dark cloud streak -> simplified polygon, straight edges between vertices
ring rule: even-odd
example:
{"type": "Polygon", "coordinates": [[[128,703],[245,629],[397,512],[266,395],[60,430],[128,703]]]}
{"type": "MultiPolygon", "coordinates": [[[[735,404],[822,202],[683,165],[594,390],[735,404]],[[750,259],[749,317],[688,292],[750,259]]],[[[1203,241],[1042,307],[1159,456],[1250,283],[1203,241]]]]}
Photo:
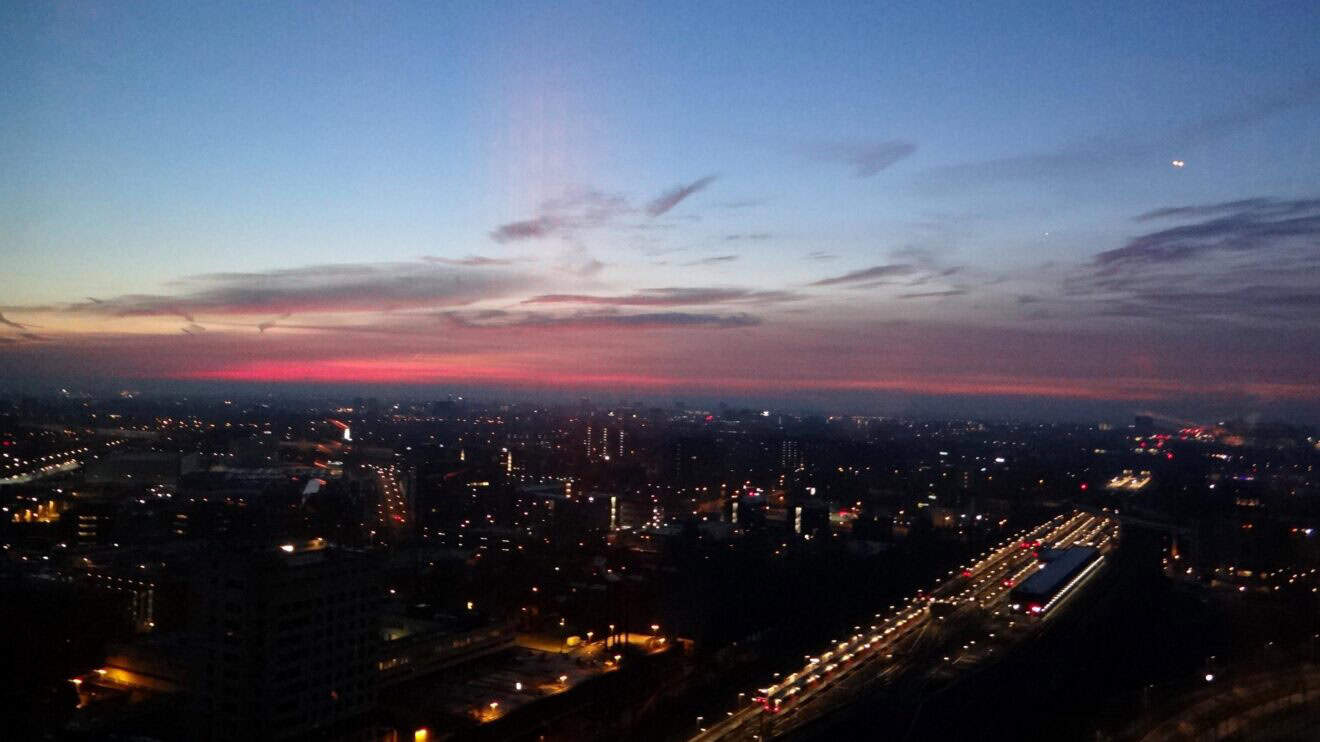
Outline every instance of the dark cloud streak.
{"type": "Polygon", "coordinates": [[[1139,224],[1159,220],[1192,221],[1134,236],[1121,247],[1097,253],[1091,262],[1064,280],[1064,294],[1074,300],[1094,299],[1096,315],[1158,321],[1209,322],[1260,329],[1280,323],[1314,327],[1320,304],[1320,199],[1249,198],[1217,203],[1168,207],[1146,212],[1134,218],[1139,224]]]}
{"type": "Polygon", "coordinates": [[[729,255],[722,255],[709,257],[683,263],[682,266],[693,266],[714,265],[731,262],[739,259],[740,256],[731,254],[729,255]]]}
{"type": "Polygon", "coordinates": [[[510,259],[495,258],[473,255],[458,259],[427,255],[420,258],[423,262],[453,266],[468,267],[510,266],[514,261],[510,259]]]}
{"type": "Polygon", "coordinates": [[[15,322],[8,319],[0,312],[0,325],[7,326],[19,330],[26,330],[28,326],[27,325],[15,322]]]}
{"type": "Polygon", "coordinates": [[[1157,231],[1134,238],[1122,247],[1096,254],[1093,265],[1102,271],[1112,271],[1119,268],[1184,261],[1215,251],[1240,252],[1274,249],[1289,244],[1295,239],[1310,242],[1320,238],[1320,199],[1284,201],[1269,199],[1248,199],[1228,203],[1160,209],[1139,216],[1137,221],[1188,216],[1213,216],[1207,220],[1157,231]]]}
{"type": "Polygon", "coordinates": [[[830,277],[810,283],[810,286],[822,287],[861,282],[884,278],[907,276],[917,273],[919,269],[915,266],[908,264],[885,264],[850,272],[842,275],[830,277]]]}
{"type": "Polygon", "coordinates": [[[855,177],[864,178],[873,176],[913,154],[917,148],[915,144],[901,140],[886,140],[871,142],[844,142],[818,143],[807,146],[806,150],[809,155],[817,160],[842,163],[851,167],[855,177]]]}
{"type": "Polygon", "coordinates": [[[906,300],[928,298],[943,298],[964,295],[968,293],[968,289],[959,287],[944,290],[901,294],[897,298],[906,300]]]}
{"type": "Polygon", "coordinates": [[[688,328],[725,329],[749,327],[761,324],[761,318],[745,313],[722,315],[716,314],[677,312],[661,312],[629,314],[608,310],[599,310],[562,314],[533,312],[513,313],[477,313],[447,312],[440,317],[463,329],[511,329],[524,328],[547,329],[669,329],[688,328]]]}
{"type": "Polygon", "coordinates": [[[647,205],[646,212],[653,218],[667,213],[688,197],[704,189],[717,179],[714,175],[701,178],[689,184],[676,187],[656,198],[647,205]]]}
{"type": "Polygon", "coordinates": [[[732,303],[772,303],[794,301],[803,298],[800,294],[783,291],[760,291],[738,288],[669,288],[644,289],[629,295],[600,296],[575,294],[551,294],[538,296],[525,300],[523,304],[587,304],[617,306],[690,306],[732,303]]]}
{"type": "Polygon", "coordinates": [[[504,243],[514,241],[544,238],[552,235],[558,225],[557,221],[548,217],[539,217],[534,219],[507,223],[499,226],[491,234],[491,238],[497,242],[504,243]]]}
{"type": "Polygon", "coordinates": [[[296,313],[338,313],[466,305],[487,298],[498,298],[537,282],[529,276],[488,268],[459,268],[422,263],[337,264],[245,273],[232,272],[197,275],[170,283],[181,290],[175,294],[131,294],[65,307],[66,311],[107,316],[180,317],[191,325],[196,325],[195,315],[286,315],[296,313]]]}

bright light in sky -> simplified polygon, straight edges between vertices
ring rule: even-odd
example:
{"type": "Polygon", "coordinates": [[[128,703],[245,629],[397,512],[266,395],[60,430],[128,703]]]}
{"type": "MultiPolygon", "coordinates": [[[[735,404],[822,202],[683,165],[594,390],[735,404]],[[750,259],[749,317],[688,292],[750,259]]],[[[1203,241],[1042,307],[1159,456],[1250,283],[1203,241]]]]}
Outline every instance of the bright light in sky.
{"type": "Polygon", "coordinates": [[[170,3],[89,3],[10,7],[0,28],[6,91],[0,98],[0,275],[0,391],[98,383],[343,385],[786,400],[877,409],[916,404],[974,411],[992,402],[1055,413],[1139,403],[1178,412],[1315,414],[1320,396],[1320,191],[1313,175],[1320,170],[1320,5],[1300,2],[1266,14],[1245,5],[1049,3],[1035,9],[898,7],[872,3],[784,6],[667,3],[618,9],[593,4],[233,7],[170,3]]]}

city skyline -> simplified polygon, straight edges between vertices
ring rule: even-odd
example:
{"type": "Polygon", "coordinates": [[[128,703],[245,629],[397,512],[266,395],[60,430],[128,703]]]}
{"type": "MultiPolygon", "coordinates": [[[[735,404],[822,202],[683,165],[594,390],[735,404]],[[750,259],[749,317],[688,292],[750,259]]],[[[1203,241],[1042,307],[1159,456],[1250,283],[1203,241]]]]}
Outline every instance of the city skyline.
{"type": "Polygon", "coordinates": [[[665,5],[615,15],[598,6],[300,7],[240,13],[227,8],[35,6],[5,10],[0,57],[11,70],[0,115],[0,219],[8,225],[0,255],[0,375],[16,388],[57,388],[60,383],[468,389],[534,394],[794,400],[804,405],[1073,411],[1110,410],[1316,418],[1320,399],[1320,189],[1320,53],[1312,37],[1320,12],[1314,4],[1279,3],[1268,12],[1226,4],[1114,8],[1023,6],[941,14],[915,9],[665,5]]]}

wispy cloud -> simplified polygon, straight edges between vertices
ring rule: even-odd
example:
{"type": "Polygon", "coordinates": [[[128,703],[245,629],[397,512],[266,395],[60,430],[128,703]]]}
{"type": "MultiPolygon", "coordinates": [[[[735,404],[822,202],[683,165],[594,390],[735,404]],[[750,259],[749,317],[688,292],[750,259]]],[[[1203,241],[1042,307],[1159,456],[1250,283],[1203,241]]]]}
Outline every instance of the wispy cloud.
{"type": "Polygon", "coordinates": [[[1095,313],[1110,316],[1208,322],[1289,323],[1313,324],[1320,298],[1320,255],[1314,248],[1320,241],[1320,199],[1296,199],[1251,198],[1218,203],[1169,207],[1146,212],[1134,218],[1140,224],[1164,220],[1193,221],[1135,236],[1120,247],[1098,253],[1091,261],[1064,281],[1064,292],[1075,300],[1095,299],[1095,313]]]}
{"type": "Polygon", "coordinates": [[[197,275],[171,282],[175,294],[130,294],[67,306],[64,311],[109,316],[176,316],[195,326],[199,315],[277,315],[377,311],[466,305],[483,299],[496,298],[536,285],[537,278],[495,268],[461,268],[420,261],[415,263],[334,264],[255,272],[232,272],[197,275]]]}
{"type": "Polygon", "coordinates": [[[715,314],[680,312],[621,313],[616,310],[595,310],[563,314],[536,312],[486,312],[480,313],[446,312],[441,317],[457,326],[468,329],[497,329],[520,328],[555,329],[641,329],[696,328],[726,329],[755,326],[761,323],[760,318],[746,313],[728,314],[715,314]]]}
{"type": "Polygon", "coordinates": [[[560,222],[549,217],[539,217],[534,219],[511,222],[499,226],[491,233],[491,237],[497,242],[505,242],[541,238],[551,236],[560,222]]]}
{"type": "Polygon", "coordinates": [[[452,266],[473,267],[505,266],[513,264],[513,260],[474,255],[470,255],[463,258],[451,258],[427,255],[420,258],[425,262],[452,266]]]}
{"type": "Polygon", "coordinates": [[[0,312],[0,325],[7,326],[19,330],[27,330],[27,325],[12,321],[8,319],[0,312]]]}
{"type": "Polygon", "coordinates": [[[536,296],[525,300],[523,304],[572,304],[626,306],[692,306],[737,303],[748,303],[758,304],[794,301],[803,297],[799,294],[785,291],[765,291],[737,288],[686,288],[669,287],[663,288],[643,289],[633,294],[604,296],[576,294],[551,294],[536,296]]]}
{"type": "Polygon", "coordinates": [[[666,213],[690,196],[704,189],[717,179],[714,175],[701,178],[689,184],[678,186],[666,192],[649,203],[646,208],[646,212],[652,217],[660,216],[666,213]]]}
{"type": "Polygon", "coordinates": [[[928,298],[944,298],[968,294],[969,290],[963,286],[943,290],[900,294],[897,298],[906,300],[928,298]]]}
{"type": "Polygon", "coordinates": [[[1139,130],[1125,136],[1099,136],[1077,141],[1054,150],[960,164],[928,171],[919,177],[924,185],[942,188],[979,185],[1006,180],[1051,180],[1093,177],[1099,172],[1121,166],[1146,163],[1167,169],[1170,155],[1202,142],[1211,141],[1286,111],[1320,103],[1320,77],[1264,96],[1240,99],[1224,110],[1165,131],[1139,130]]]}
{"type": "Polygon", "coordinates": [[[8,344],[16,344],[23,341],[34,342],[42,342],[52,339],[45,336],[27,331],[22,331],[17,333],[17,337],[8,337],[0,336],[0,340],[4,341],[8,344]]]}
{"type": "Polygon", "coordinates": [[[739,259],[740,256],[732,254],[722,255],[709,257],[683,263],[682,265],[687,266],[715,265],[734,261],[739,259]]]}
{"type": "Polygon", "coordinates": [[[641,207],[634,205],[625,196],[582,187],[569,189],[559,196],[543,201],[533,217],[498,225],[490,234],[491,239],[499,243],[503,243],[554,238],[571,238],[585,231],[610,226],[630,230],[649,230],[666,225],[649,221],[665,214],[694,194],[706,189],[717,178],[712,175],[671,189],[641,207]]]}
{"type": "Polygon", "coordinates": [[[1320,103],[1320,77],[1304,80],[1292,86],[1260,95],[1251,95],[1235,101],[1234,105],[1215,114],[1198,119],[1175,130],[1175,138],[1196,141],[1219,136],[1250,126],[1277,114],[1298,108],[1320,103]]]}
{"type": "Polygon", "coordinates": [[[256,326],[259,333],[263,333],[268,329],[275,327],[278,321],[289,318],[292,314],[286,313],[277,317],[258,323],[256,326]]]}
{"type": "Polygon", "coordinates": [[[913,154],[917,148],[914,143],[901,140],[884,140],[869,142],[822,142],[809,145],[805,148],[807,154],[818,160],[845,164],[852,168],[854,176],[860,178],[871,177],[913,154]]]}
{"type": "Polygon", "coordinates": [[[1299,288],[1250,285],[1206,290],[1138,290],[1119,300],[1107,302],[1098,309],[1106,316],[1137,318],[1166,321],[1181,320],[1198,322],[1303,323],[1311,324],[1320,312],[1320,288],[1299,288]]]}
{"type": "Polygon", "coordinates": [[[623,216],[635,211],[624,196],[604,192],[590,188],[577,187],[569,189],[560,195],[542,202],[536,215],[530,218],[502,224],[490,233],[491,239],[500,243],[568,236],[578,232],[604,226],[623,216]]]}
{"type": "Polygon", "coordinates": [[[863,282],[892,277],[910,276],[920,271],[916,266],[908,264],[886,264],[858,270],[843,274],[818,280],[808,285],[821,287],[863,282]]]}
{"type": "Polygon", "coordinates": [[[0,336],[0,339],[4,344],[11,345],[17,344],[23,341],[34,342],[40,342],[49,339],[30,330],[34,325],[16,322],[5,317],[3,313],[0,313],[0,327],[4,327],[11,328],[16,331],[16,337],[0,336]]]}
{"type": "Polygon", "coordinates": [[[1273,249],[1304,242],[1313,244],[1320,235],[1320,199],[1284,200],[1258,198],[1216,204],[1167,208],[1148,212],[1137,217],[1137,221],[1189,217],[1212,217],[1202,221],[1161,230],[1135,237],[1122,247],[1102,252],[1095,256],[1094,264],[1098,269],[1112,271],[1123,268],[1188,260],[1216,251],[1242,252],[1273,249]]]}

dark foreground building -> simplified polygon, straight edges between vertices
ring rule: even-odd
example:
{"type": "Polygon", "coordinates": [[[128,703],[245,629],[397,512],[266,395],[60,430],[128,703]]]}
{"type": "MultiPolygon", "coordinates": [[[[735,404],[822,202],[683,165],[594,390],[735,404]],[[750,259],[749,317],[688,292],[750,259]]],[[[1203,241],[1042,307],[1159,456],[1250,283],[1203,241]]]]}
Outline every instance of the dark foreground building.
{"type": "Polygon", "coordinates": [[[320,540],[248,550],[220,551],[201,560],[194,585],[192,689],[196,740],[283,740],[350,723],[374,707],[377,674],[375,664],[379,595],[374,558],[366,553],[329,546],[320,540]]]}

